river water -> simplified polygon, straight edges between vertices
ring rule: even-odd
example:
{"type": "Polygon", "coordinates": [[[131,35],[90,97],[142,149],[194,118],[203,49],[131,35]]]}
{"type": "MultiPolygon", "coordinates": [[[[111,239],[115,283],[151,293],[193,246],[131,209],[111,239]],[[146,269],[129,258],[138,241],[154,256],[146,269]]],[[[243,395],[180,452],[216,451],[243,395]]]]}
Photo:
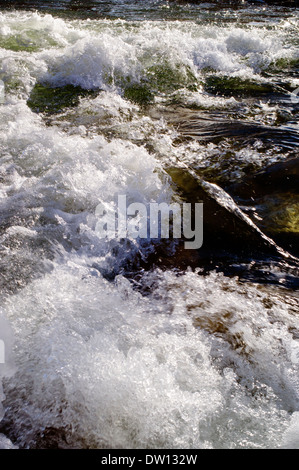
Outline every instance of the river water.
{"type": "Polygon", "coordinates": [[[0,2],[0,78],[3,82],[0,109],[0,339],[5,347],[5,364],[0,364],[0,448],[217,448],[299,448],[299,353],[298,262],[299,202],[298,196],[299,94],[298,8],[246,4],[224,7],[206,3],[198,5],[160,1],[65,1],[0,2]],[[119,195],[126,195],[129,203],[203,202],[204,243],[200,250],[187,250],[179,239],[104,239],[98,236],[96,210],[100,203],[113,214],[119,195]]]}

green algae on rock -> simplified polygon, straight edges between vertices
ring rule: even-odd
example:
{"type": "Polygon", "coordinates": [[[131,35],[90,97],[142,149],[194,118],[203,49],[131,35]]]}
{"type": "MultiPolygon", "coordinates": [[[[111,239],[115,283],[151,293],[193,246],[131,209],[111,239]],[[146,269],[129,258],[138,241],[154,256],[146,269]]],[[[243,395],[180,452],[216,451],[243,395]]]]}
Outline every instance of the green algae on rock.
{"type": "Polygon", "coordinates": [[[68,85],[61,87],[55,87],[55,88],[37,83],[34,87],[27,102],[27,103],[31,110],[38,113],[55,114],[62,112],[67,108],[73,107],[79,105],[80,98],[97,95],[98,91],[90,90],[85,90],[78,86],[68,85]]]}

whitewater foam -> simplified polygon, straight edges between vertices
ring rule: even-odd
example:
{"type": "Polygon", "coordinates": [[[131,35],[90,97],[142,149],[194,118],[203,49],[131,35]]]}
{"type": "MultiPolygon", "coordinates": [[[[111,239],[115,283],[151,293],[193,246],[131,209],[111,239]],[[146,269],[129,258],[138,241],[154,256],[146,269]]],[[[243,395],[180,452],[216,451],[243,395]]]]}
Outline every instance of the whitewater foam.
{"type": "MultiPolygon", "coordinates": [[[[0,15],[0,28],[3,38],[0,44],[1,76],[6,86],[5,106],[0,106],[0,132],[1,222],[4,228],[0,235],[2,277],[0,286],[2,295],[0,331],[8,360],[14,344],[15,367],[8,361],[0,375],[4,388],[0,395],[5,411],[1,425],[6,433],[13,428],[12,441],[21,447],[42,447],[48,445],[66,447],[226,448],[243,447],[262,448],[294,445],[297,430],[298,382],[297,297],[289,291],[248,285],[215,273],[206,276],[191,271],[179,276],[169,271],[153,271],[130,281],[121,275],[124,266],[155,252],[155,241],[102,241],[95,234],[95,207],[101,203],[114,212],[118,194],[126,194],[129,202],[171,202],[176,194],[162,166],[180,161],[196,168],[219,167],[219,149],[225,157],[228,147],[212,144],[205,146],[197,142],[176,142],[178,131],[163,120],[146,116],[141,107],[125,98],[125,89],[137,84],[148,87],[154,95],[154,103],[163,107],[164,100],[177,94],[183,105],[238,110],[240,103],[236,99],[213,96],[203,91],[205,73],[212,68],[214,73],[263,80],[259,72],[278,58],[297,58],[295,47],[285,43],[287,24],[275,30],[254,26],[244,29],[233,26],[204,26],[190,22],[155,22],[129,23],[125,21],[68,21],[37,13],[14,12],[0,15]],[[99,96],[80,98],[78,106],[65,109],[53,117],[32,112],[26,102],[38,83],[55,87],[72,85],[99,90],[99,96]],[[155,79],[157,73],[165,81],[162,89],[155,79]]],[[[245,166],[267,164],[274,157],[259,151],[259,142],[234,151],[231,175],[239,177],[245,166]]],[[[1,435],[0,448],[13,445],[1,435]]],[[[264,106],[261,113],[273,112],[264,106]]]]}
{"type": "Polygon", "coordinates": [[[151,80],[151,75],[156,67],[166,67],[175,75],[178,71],[188,84],[188,73],[193,74],[194,78],[200,80],[202,70],[209,68],[223,74],[263,80],[259,73],[277,59],[298,57],[295,47],[285,44],[286,33],[284,27],[279,32],[262,28],[253,28],[243,29],[233,26],[220,28],[212,25],[207,27],[189,23],[170,22],[164,23],[144,21],[140,24],[131,26],[126,21],[116,21],[88,22],[78,21],[72,22],[37,13],[1,14],[3,37],[20,35],[19,46],[10,47],[16,52],[2,48],[1,53],[4,66],[4,81],[10,82],[16,74],[16,69],[22,68],[21,81],[26,81],[27,87],[32,86],[36,80],[55,86],[70,84],[85,88],[110,90],[116,87],[122,89],[126,84],[151,80]],[[34,37],[29,42],[34,50],[27,52],[29,45],[22,46],[28,35],[34,37]]]}
{"type": "Polygon", "coordinates": [[[42,279],[33,283],[5,303],[4,308],[13,327],[17,348],[17,373],[7,386],[6,404],[13,414],[18,445],[27,446],[41,440],[47,429],[57,429],[57,440],[63,431],[69,445],[96,447],[207,448],[230,447],[276,447],[281,444],[283,431],[289,426],[291,409],[298,406],[298,361],[292,362],[292,336],[289,330],[296,325],[296,318],[292,313],[292,303],[285,303],[283,294],[274,296],[265,289],[243,287],[235,280],[227,280],[221,274],[203,277],[191,272],[179,277],[171,273],[153,273],[144,281],[153,286],[151,295],[144,297],[132,289],[130,282],[119,276],[112,285],[74,256],[42,279]],[[26,394],[26,404],[21,399],[21,392],[26,394]],[[25,423],[29,413],[30,424],[25,423]]]}

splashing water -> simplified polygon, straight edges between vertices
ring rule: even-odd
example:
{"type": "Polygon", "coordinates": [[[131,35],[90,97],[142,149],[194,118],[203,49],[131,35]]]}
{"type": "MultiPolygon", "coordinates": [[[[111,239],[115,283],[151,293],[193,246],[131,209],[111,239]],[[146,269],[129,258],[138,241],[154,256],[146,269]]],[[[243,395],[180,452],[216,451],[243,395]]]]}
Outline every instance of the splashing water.
{"type": "Polygon", "coordinates": [[[299,383],[298,294],[294,288],[298,279],[297,238],[297,189],[298,106],[289,99],[298,82],[298,12],[292,9],[245,7],[238,11],[171,5],[164,2],[128,9],[126,2],[112,2],[115,10],[104,10],[106,2],[95,2],[103,6],[95,13],[61,11],[3,11],[0,15],[0,77],[5,86],[4,104],[0,105],[0,249],[1,281],[0,338],[5,344],[5,364],[0,364],[0,448],[243,448],[298,448],[299,383]],[[193,255],[181,251],[173,241],[149,240],[106,240],[97,238],[95,210],[100,202],[113,211],[119,194],[126,194],[129,202],[166,202],[204,199],[209,233],[219,232],[218,245],[193,255]],[[234,226],[240,245],[260,243],[262,230],[285,250],[243,259],[226,226],[234,226]],[[205,180],[223,196],[223,201],[207,191],[205,180]],[[222,216],[222,221],[212,219],[215,207],[222,216]]]}

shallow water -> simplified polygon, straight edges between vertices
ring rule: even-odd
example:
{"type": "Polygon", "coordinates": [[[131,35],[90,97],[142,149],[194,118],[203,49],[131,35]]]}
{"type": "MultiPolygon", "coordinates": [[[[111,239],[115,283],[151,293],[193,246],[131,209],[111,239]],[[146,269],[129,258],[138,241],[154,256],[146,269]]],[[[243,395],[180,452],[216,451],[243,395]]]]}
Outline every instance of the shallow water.
{"type": "Polygon", "coordinates": [[[250,6],[222,9],[210,4],[193,6],[156,1],[140,2],[98,2],[57,2],[25,2],[14,2],[15,9],[0,10],[0,77],[6,91],[0,109],[0,253],[1,277],[0,338],[5,343],[6,363],[0,366],[1,388],[0,447],[41,448],[263,448],[298,447],[299,406],[298,239],[298,122],[299,100],[294,92],[299,86],[298,9],[250,6]],[[119,194],[134,202],[204,202],[204,242],[201,250],[185,250],[181,242],[145,239],[100,239],[96,230],[96,208],[100,202],[113,214],[119,194]]]}

